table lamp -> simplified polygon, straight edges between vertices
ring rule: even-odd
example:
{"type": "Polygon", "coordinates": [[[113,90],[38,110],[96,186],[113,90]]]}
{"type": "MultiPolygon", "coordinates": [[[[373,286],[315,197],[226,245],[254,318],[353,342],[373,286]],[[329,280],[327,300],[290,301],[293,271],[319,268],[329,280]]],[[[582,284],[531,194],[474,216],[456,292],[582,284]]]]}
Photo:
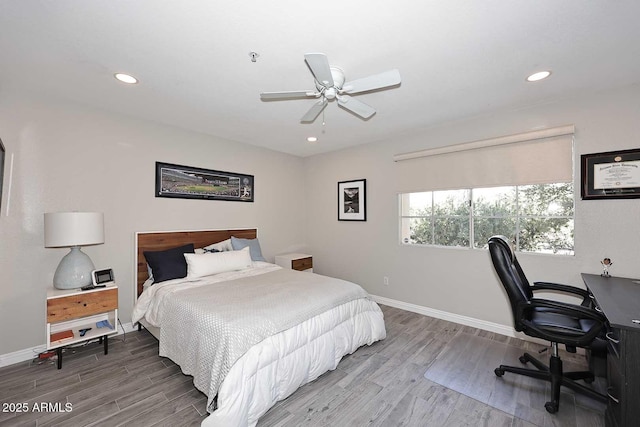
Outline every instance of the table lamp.
{"type": "Polygon", "coordinates": [[[89,256],[82,252],[79,247],[104,243],[104,214],[93,212],[58,212],[44,214],[44,235],[45,247],[70,247],[70,252],[62,258],[56,270],[53,280],[54,287],[58,289],[75,289],[92,283],[91,273],[95,268],[89,256]]]}

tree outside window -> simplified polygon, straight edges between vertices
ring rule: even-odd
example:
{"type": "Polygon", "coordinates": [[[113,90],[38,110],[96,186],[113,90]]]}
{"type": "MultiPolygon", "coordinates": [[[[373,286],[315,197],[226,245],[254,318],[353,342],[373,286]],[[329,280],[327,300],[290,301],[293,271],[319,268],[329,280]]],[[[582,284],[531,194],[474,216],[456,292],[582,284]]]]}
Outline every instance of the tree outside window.
{"type": "Polygon", "coordinates": [[[513,240],[516,250],[529,252],[563,254],[573,255],[574,251],[574,218],[574,192],[572,183],[558,183],[554,184],[543,184],[411,193],[401,194],[401,236],[403,244],[486,248],[489,237],[499,234],[504,235],[513,240]]]}

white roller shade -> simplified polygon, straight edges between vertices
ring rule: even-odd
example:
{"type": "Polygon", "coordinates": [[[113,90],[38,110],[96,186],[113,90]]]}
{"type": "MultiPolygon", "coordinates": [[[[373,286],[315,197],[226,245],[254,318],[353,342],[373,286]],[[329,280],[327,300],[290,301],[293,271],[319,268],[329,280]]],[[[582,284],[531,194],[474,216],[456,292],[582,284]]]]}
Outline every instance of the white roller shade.
{"type": "Polygon", "coordinates": [[[510,185],[520,185],[544,183],[569,182],[573,181],[573,125],[514,135],[410,153],[399,154],[393,157],[396,162],[397,191],[401,192],[482,187],[510,185]]]}

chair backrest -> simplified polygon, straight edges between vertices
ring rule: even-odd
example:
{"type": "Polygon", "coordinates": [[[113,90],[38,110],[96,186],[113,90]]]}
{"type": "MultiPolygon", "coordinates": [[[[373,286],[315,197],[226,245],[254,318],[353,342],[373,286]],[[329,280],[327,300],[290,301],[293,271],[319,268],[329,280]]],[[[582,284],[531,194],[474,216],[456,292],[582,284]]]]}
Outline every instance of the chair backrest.
{"type": "Polygon", "coordinates": [[[507,293],[511,306],[515,330],[522,331],[521,319],[518,318],[517,309],[518,304],[528,301],[533,297],[529,282],[527,280],[510,246],[506,237],[502,236],[492,236],[488,242],[489,250],[495,270],[501,282],[507,293]]]}
{"type": "MultiPolygon", "coordinates": [[[[533,291],[531,290],[531,286],[518,261],[510,246],[509,245],[509,249],[511,253],[513,265],[517,273],[520,280],[521,289],[528,299],[534,298],[533,291]]],[[[501,238],[506,239],[502,235],[501,238]]],[[[505,240],[507,244],[508,242],[505,240]]]]}

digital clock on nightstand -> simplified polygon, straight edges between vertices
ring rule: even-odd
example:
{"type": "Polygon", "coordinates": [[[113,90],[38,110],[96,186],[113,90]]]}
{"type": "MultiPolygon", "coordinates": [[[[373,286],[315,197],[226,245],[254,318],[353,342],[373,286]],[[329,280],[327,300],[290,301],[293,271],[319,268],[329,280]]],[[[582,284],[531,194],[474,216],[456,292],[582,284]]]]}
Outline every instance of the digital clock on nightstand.
{"type": "Polygon", "coordinates": [[[103,287],[110,284],[114,284],[114,275],[112,269],[108,268],[108,269],[95,270],[91,273],[93,285],[103,287]]]}

